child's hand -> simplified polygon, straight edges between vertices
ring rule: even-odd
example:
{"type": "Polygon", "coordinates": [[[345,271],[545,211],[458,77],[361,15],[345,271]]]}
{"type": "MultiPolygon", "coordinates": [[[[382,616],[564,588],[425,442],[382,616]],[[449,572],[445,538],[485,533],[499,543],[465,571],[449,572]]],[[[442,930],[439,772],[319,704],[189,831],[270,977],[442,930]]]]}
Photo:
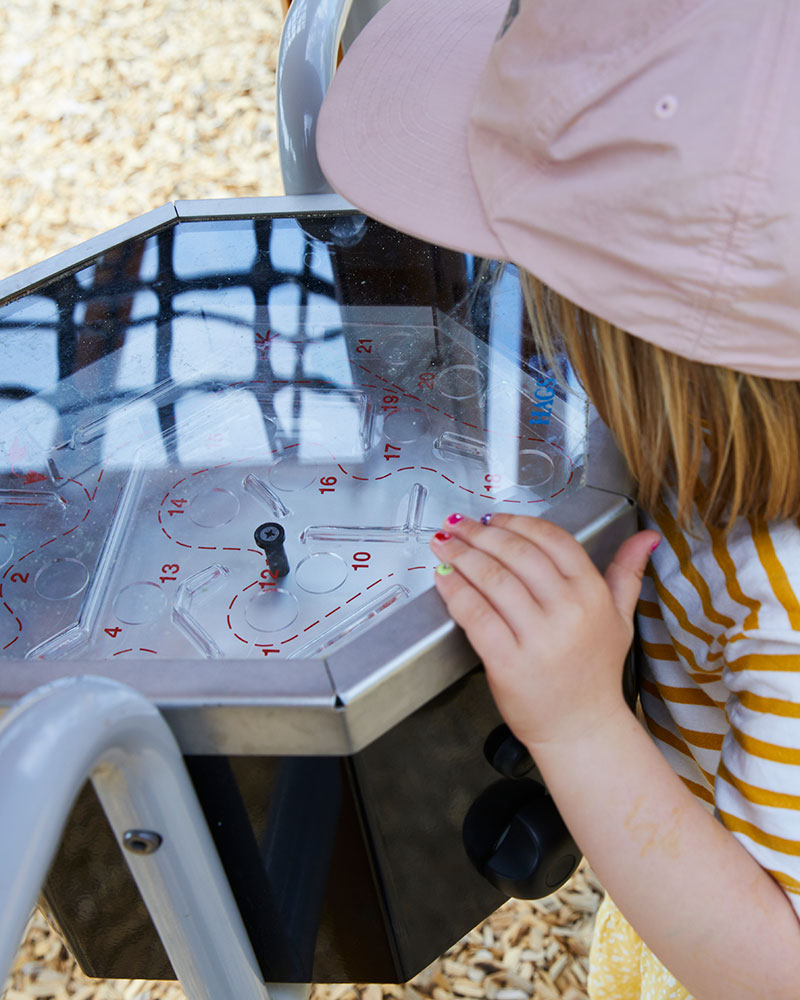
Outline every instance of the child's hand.
{"type": "Polygon", "coordinates": [[[434,552],[452,571],[437,569],[435,584],[455,621],[460,625],[483,662],[497,706],[514,733],[532,750],[538,743],[575,739],[625,708],[621,685],[623,663],[633,635],[633,616],[646,563],[661,537],[654,531],[639,532],[622,544],[603,578],[579,543],[568,533],[547,520],[497,513],[488,525],[452,514],[430,544],[434,552]]]}

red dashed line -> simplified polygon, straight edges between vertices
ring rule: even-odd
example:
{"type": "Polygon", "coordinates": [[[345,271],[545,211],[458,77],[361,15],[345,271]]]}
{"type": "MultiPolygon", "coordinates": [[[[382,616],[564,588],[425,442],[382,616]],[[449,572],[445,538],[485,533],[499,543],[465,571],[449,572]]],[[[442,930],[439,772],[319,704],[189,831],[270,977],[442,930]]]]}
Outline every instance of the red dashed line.
{"type": "Polygon", "coordinates": [[[309,630],[318,624],[319,624],[319,620],[318,620],[313,623],[306,627],[305,627],[303,631],[305,632],[309,630]]]}
{"type": "Polygon", "coordinates": [[[19,561],[22,561],[34,552],[36,550],[30,550],[30,551],[21,557],[20,557],[19,561]]]}
{"type": "Polygon", "coordinates": [[[526,501],[529,504],[541,503],[545,502],[545,498],[540,498],[538,499],[534,499],[526,501]]]}
{"type": "Polygon", "coordinates": [[[163,506],[167,499],[168,499],[170,490],[169,492],[168,490],[165,494],[160,506],[163,506]]]}
{"type": "Polygon", "coordinates": [[[389,383],[390,385],[399,391],[402,395],[406,395],[405,390],[401,387],[399,386],[395,383],[389,383]]]}
{"type": "Polygon", "coordinates": [[[232,625],[230,619],[230,614],[226,615],[226,617],[228,626],[232,631],[232,625]]]}
{"type": "Polygon", "coordinates": [[[345,603],[349,603],[356,599],[357,597],[361,596],[361,592],[359,592],[356,594],[345,602],[345,603]]]}
{"type": "Polygon", "coordinates": [[[191,476],[194,476],[205,473],[207,471],[209,471],[209,467],[200,470],[196,470],[196,471],[191,473],[191,476]]]}
{"type": "MultiPolygon", "coordinates": [[[[229,605],[229,610],[232,609],[233,605],[239,596],[235,594],[229,605]]],[[[253,584],[249,585],[252,586],[252,585],[253,584]]]]}
{"type": "Polygon", "coordinates": [[[422,402],[421,398],[409,393],[405,393],[406,396],[411,399],[418,402],[422,402]]]}
{"type": "Polygon", "coordinates": [[[102,479],[104,473],[104,469],[101,469],[101,470],[98,476],[97,483],[99,484],[102,479]]]}
{"type": "Polygon", "coordinates": [[[12,609],[8,604],[8,603],[4,601],[3,604],[6,609],[13,618],[14,613],[12,609]]]}
{"type": "Polygon", "coordinates": [[[144,652],[152,654],[157,655],[157,651],[151,649],[145,648],[141,648],[140,646],[139,650],[140,652],[144,652]]]}
{"type": "Polygon", "coordinates": [[[263,556],[264,554],[262,550],[257,550],[255,549],[249,548],[246,550],[260,556],[263,556]]]}
{"type": "MultiPolygon", "coordinates": [[[[193,547],[189,544],[176,539],[174,539],[176,543],[182,547],[184,547],[190,549],[193,547]]],[[[170,537],[172,536],[167,536],[170,537]]]]}
{"type": "Polygon", "coordinates": [[[434,404],[427,403],[426,405],[437,412],[442,412],[439,408],[433,405],[434,404]]]}
{"type": "Polygon", "coordinates": [[[15,564],[12,563],[6,570],[4,573],[2,578],[4,579],[11,570],[15,564]]]}
{"type": "Polygon", "coordinates": [[[450,483],[454,485],[455,485],[455,482],[449,477],[445,475],[440,473],[441,477],[443,478],[450,483]]]}
{"type": "Polygon", "coordinates": [[[219,464],[219,465],[214,466],[215,469],[219,469],[224,468],[234,463],[231,461],[227,461],[229,462],[219,464]]]}
{"type": "Polygon", "coordinates": [[[381,582],[382,578],[380,578],[374,582],[366,587],[365,589],[368,590],[375,586],[376,585],[381,582]]]}
{"type": "Polygon", "coordinates": [[[46,542],[41,544],[40,547],[41,548],[46,546],[57,540],[57,536],[55,536],[46,542]]]}
{"type": "Polygon", "coordinates": [[[15,620],[17,624],[18,628],[18,631],[22,632],[22,624],[20,618],[17,616],[15,616],[15,620]]]}
{"type": "Polygon", "coordinates": [[[297,638],[299,634],[295,634],[295,635],[287,639],[281,641],[281,644],[285,644],[292,641],[297,638]]]}
{"type": "Polygon", "coordinates": [[[157,519],[159,524],[161,525],[162,523],[161,513],[161,509],[159,508],[157,512],[157,519]]]}
{"type": "Polygon", "coordinates": [[[409,567],[409,571],[411,570],[426,569],[427,567],[423,565],[419,566],[409,567]]]}
{"type": "Polygon", "coordinates": [[[218,548],[215,546],[197,546],[198,549],[205,550],[212,550],[214,551],[218,548]]]}
{"type": "Polygon", "coordinates": [[[412,470],[416,467],[412,466],[409,466],[405,467],[401,467],[395,470],[395,471],[399,472],[400,471],[405,471],[412,470]]]}
{"type": "Polygon", "coordinates": [[[355,480],[364,481],[369,481],[368,477],[354,476],[351,477],[355,480]]]}
{"type": "MultiPolygon", "coordinates": [[[[243,593],[244,592],[248,590],[259,583],[259,582],[257,579],[243,589],[243,593]]],[[[234,597],[234,602],[236,599],[236,597],[234,597]]],[[[231,608],[233,603],[232,601],[231,606],[231,608]]]]}
{"type": "Polygon", "coordinates": [[[337,606],[336,608],[324,615],[324,617],[328,617],[332,615],[342,608],[340,607],[342,606],[337,606]]]}
{"type": "Polygon", "coordinates": [[[339,467],[343,474],[348,475],[347,471],[344,468],[340,463],[337,463],[338,468],[339,467]]]}
{"type": "Polygon", "coordinates": [[[80,525],[76,525],[66,531],[63,532],[62,535],[65,536],[71,533],[76,530],[79,526],[80,525]]]}
{"type": "Polygon", "coordinates": [[[245,639],[236,633],[234,631],[234,636],[240,641],[245,644],[249,644],[249,641],[245,639]]]}
{"type": "Polygon", "coordinates": [[[502,503],[503,502],[508,503],[521,504],[522,502],[521,500],[511,499],[503,499],[502,503]]]}
{"type": "Polygon", "coordinates": [[[464,425],[469,427],[473,429],[479,430],[480,429],[477,425],[464,421],[463,420],[464,425]]]}
{"type": "Polygon", "coordinates": [[[3,650],[5,650],[9,648],[14,642],[16,642],[19,637],[20,636],[16,636],[6,644],[3,648],[3,650]]]}
{"type": "Polygon", "coordinates": [[[469,494],[475,495],[475,491],[467,488],[462,485],[459,485],[459,488],[466,492],[471,493],[469,494]]]}
{"type": "Polygon", "coordinates": [[[241,547],[223,547],[222,551],[241,551],[241,547]]]}
{"type": "Polygon", "coordinates": [[[97,491],[99,486],[95,486],[95,487],[91,495],[89,495],[87,490],[87,495],[91,503],[92,502],[93,502],[96,496],[97,491]]]}
{"type": "Polygon", "coordinates": [[[88,518],[90,511],[91,510],[87,510],[82,519],[82,521],[84,521],[88,518]]]}
{"type": "Polygon", "coordinates": [[[173,489],[174,489],[179,485],[186,481],[186,477],[185,477],[173,484],[172,490],[173,489]]]}
{"type": "Polygon", "coordinates": [[[565,487],[564,487],[556,493],[551,495],[551,498],[554,498],[561,494],[563,492],[564,492],[565,487]]]}
{"type": "Polygon", "coordinates": [[[424,471],[430,471],[435,473],[437,470],[433,468],[420,466],[422,467],[419,468],[424,471]]]}
{"type": "Polygon", "coordinates": [[[286,446],[285,450],[289,450],[289,449],[298,447],[299,446],[299,442],[294,444],[286,446]]]}
{"type": "Polygon", "coordinates": [[[172,536],[166,531],[162,524],[161,529],[162,531],[169,540],[172,540],[172,536]]]}
{"type": "Polygon", "coordinates": [[[114,656],[120,655],[124,653],[130,652],[134,651],[132,647],[127,649],[117,651],[112,654],[114,656]]]}
{"type": "MultiPolygon", "coordinates": [[[[379,481],[383,479],[388,478],[392,473],[390,472],[378,477],[377,476],[375,481],[379,481]]],[[[400,470],[395,470],[398,471],[402,471],[400,470]]]]}

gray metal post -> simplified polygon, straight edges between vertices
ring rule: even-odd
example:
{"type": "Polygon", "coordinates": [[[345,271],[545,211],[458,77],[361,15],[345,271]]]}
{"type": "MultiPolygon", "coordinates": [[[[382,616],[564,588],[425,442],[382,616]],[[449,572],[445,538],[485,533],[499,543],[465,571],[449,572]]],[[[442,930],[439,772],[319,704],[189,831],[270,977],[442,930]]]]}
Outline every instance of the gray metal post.
{"type": "Polygon", "coordinates": [[[319,166],[315,146],[316,121],[322,101],[335,71],[339,43],[353,0],[294,0],[290,7],[283,27],[277,63],[277,127],[280,164],[286,194],[313,194],[330,192],[330,188],[319,166]]]}
{"type": "Polygon", "coordinates": [[[190,1000],[299,1000],[309,995],[308,985],[278,984],[267,990],[173,734],[154,705],[130,688],[108,679],[86,676],[57,681],[32,692],[0,720],[0,815],[3,819],[0,859],[0,984],[7,973],[59,841],[69,810],[86,777],[90,777],[180,982],[190,1000]]]}

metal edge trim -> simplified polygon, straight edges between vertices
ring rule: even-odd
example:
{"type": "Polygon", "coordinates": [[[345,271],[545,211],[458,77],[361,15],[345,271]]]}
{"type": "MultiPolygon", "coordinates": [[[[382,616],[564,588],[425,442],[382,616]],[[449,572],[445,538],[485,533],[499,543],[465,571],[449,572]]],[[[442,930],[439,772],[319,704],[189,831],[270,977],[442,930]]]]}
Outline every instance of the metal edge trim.
{"type": "Polygon", "coordinates": [[[94,258],[127,240],[149,234],[176,220],[177,214],[174,203],[167,203],[59,253],[12,275],[0,281],[0,305],[5,305],[64,273],[89,262],[94,258]]]}
{"type": "Polygon", "coordinates": [[[178,200],[174,204],[178,220],[183,221],[222,218],[251,218],[259,216],[290,216],[298,214],[319,213],[328,213],[340,211],[358,211],[353,205],[337,194],[290,195],[217,199],[178,200]]]}

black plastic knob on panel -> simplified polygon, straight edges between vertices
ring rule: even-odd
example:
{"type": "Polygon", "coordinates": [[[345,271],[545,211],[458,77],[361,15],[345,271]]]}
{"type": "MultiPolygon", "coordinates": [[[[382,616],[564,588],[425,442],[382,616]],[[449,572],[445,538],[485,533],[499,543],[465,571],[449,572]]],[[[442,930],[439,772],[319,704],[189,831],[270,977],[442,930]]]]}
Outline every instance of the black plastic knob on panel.
{"type": "Polygon", "coordinates": [[[551,797],[542,785],[529,779],[505,779],[492,784],[477,798],[468,811],[463,824],[462,833],[466,853],[477,870],[494,886],[509,897],[532,899],[547,896],[562,886],[576,870],[581,859],[581,852],[566,827],[551,797]]]}
{"type": "Polygon", "coordinates": [[[508,778],[521,778],[527,775],[537,779],[541,776],[529,752],[523,743],[517,739],[507,725],[503,723],[495,728],[486,739],[483,750],[486,759],[498,773],[508,778]]]}

